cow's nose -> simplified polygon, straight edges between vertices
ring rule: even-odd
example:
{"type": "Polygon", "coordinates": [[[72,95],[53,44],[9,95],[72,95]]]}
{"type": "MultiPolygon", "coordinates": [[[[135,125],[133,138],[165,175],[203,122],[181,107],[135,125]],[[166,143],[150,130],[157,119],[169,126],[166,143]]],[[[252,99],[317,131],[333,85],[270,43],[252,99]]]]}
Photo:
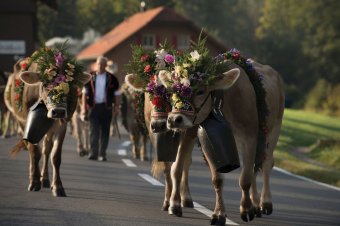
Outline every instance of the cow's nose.
{"type": "Polygon", "coordinates": [[[66,116],[66,111],[65,109],[61,109],[55,108],[57,109],[53,109],[51,112],[52,114],[52,118],[65,118],[66,116]]]}
{"type": "Polygon", "coordinates": [[[182,116],[177,116],[174,121],[175,125],[177,126],[182,124],[183,120],[182,116]]]}
{"type": "Polygon", "coordinates": [[[150,126],[153,133],[164,132],[166,129],[166,121],[153,121],[150,126]]]}

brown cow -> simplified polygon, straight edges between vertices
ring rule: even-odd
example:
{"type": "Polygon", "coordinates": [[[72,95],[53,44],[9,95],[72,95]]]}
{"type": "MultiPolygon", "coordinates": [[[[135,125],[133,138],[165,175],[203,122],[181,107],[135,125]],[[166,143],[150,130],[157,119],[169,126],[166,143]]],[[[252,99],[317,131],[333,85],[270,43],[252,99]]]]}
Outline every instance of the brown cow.
{"type": "MultiPolygon", "coordinates": [[[[67,121],[71,118],[76,106],[76,93],[77,86],[82,86],[90,79],[90,75],[82,72],[78,70],[77,75],[74,80],[67,93],[65,91],[67,102],[67,108],[65,108],[65,103],[61,100],[62,107],[50,104],[48,97],[52,99],[55,97],[49,93],[50,87],[45,87],[42,82],[41,78],[42,74],[39,70],[38,65],[29,59],[25,59],[17,63],[22,66],[20,67],[31,70],[13,74],[10,78],[6,87],[7,96],[6,100],[6,104],[17,120],[21,129],[24,130],[27,120],[30,107],[39,101],[43,102],[46,106],[48,111],[47,117],[53,119],[53,123],[46,133],[41,141],[36,145],[23,140],[20,141],[13,150],[14,154],[22,148],[26,148],[29,152],[30,163],[29,172],[29,182],[28,191],[37,191],[41,189],[41,183],[45,187],[49,187],[48,164],[48,159],[51,153],[51,159],[53,170],[53,177],[51,187],[53,196],[66,196],[61,180],[59,171],[61,160],[62,146],[66,131],[67,125],[67,121]],[[42,153],[44,157],[42,171],[40,175],[39,161],[42,153]]],[[[64,64],[64,68],[69,61],[65,61],[65,56],[59,54],[55,64],[47,64],[51,70],[46,71],[50,76],[54,70],[58,70],[58,73],[64,73],[68,76],[73,76],[72,69],[74,65],[68,65],[69,69],[63,72],[60,65],[64,64]]],[[[38,58],[43,61],[47,58],[38,58]]],[[[33,56],[38,57],[37,52],[33,56]]],[[[45,47],[45,50],[51,50],[45,47]]]]}
{"type": "MultiPolygon", "coordinates": [[[[191,162],[191,154],[195,143],[197,127],[189,130],[180,134],[180,139],[179,144],[175,148],[177,151],[175,162],[153,161],[151,171],[155,177],[159,177],[160,173],[163,172],[165,181],[165,190],[162,210],[167,211],[172,215],[173,214],[177,216],[182,216],[182,209],[176,206],[193,207],[193,203],[188,184],[188,175],[191,162]],[[171,205],[171,200],[179,200],[177,205],[171,205]],[[176,181],[174,179],[176,174],[176,181]]],[[[147,127],[151,143],[155,146],[163,135],[168,132],[172,132],[166,129],[166,118],[167,120],[166,111],[161,117],[155,113],[155,107],[150,100],[150,96],[146,91],[144,101],[144,114],[146,126],[147,127]]],[[[126,83],[133,89],[140,91],[142,91],[141,83],[137,82],[139,80],[134,78],[138,75],[130,74],[125,77],[126,83]]],[[[160,144],[165,148],[171,142],[167,139],[172,138],[171,136],[161,140],[165,143],[160,144]]]]}
{"type": "Polygon", "coordinates": [[[145,94],[133,91],[125,82],[122,86],[121,102],[120,106],[122,121],[122,123],[126,130],[128,131],[131,143],[132,143],[132,153],[134,159],[140,159],[142,162],[147,160],[146,144],[148,138],[144,120],[144,95],[145,94]]]}
{"type": "MultiPolygon", "coordinates": [[[[205,120],[213,109],[211,92],[218,89],[225,89],[223,99],[224,104],[221,110],[225,119],[230,122],[235,138],[238,151],[241,162],[241,174],[239,180],[239,184],[242,191],[242,196],[240,204],[240,210],[241,218],[245,221],[252,220],[260,208],[264,213],[269,214],[272,212],[272,204],[271,195],[269,187],[269,178],[271,170],[273,166],[273,151],[278,140],[283,116],[284,104],[283,83],[278,73],[270,67],[253,62],[254,69],[260,74],[263,75],[262,80],[264,89],[267,94],[265,99],[270,113],[267,119],[267,140],[268,144],[265,150],[265,158],[262,164],[262,169],[264,181],[261,198],[258,197],[256,186],[256,175],[254,175],[254,167],[256,151],[258,142],[259,124],[256,96],[252,83],[244,70],[234,63],[230,64],[230,70],[214,78],[209,85],[201,85],[192,95],[188,103],[194,110],[193,115],[188,115],[174,108],[172,112],[169,113],[167,125],[169,129],[184,130],[199,124],[205,120]]],[[[222,197],[223,179],[222,175],[211,169],[212,179],[216,193],[216,206],[212,218],[218,219],[216,223],[222,225],[225,220],[225,210],[222,197]]],[[[164,73],[160,73],[160,78],[165,86],[169,87],[170,78],[164,73]]],[[[206,156],[209,165],[212,165],[211,159],[206,156]]]]}

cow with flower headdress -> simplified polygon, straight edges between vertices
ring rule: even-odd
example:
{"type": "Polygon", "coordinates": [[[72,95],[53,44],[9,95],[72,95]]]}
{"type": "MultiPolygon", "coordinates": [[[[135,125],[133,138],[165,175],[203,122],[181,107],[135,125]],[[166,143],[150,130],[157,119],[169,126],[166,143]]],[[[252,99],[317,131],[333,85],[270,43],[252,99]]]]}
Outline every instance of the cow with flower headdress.
{"type": "Polygon", "coordinates": [[[19,124],[23,132],[23,137],[12,150],[12,154],[15,154],[23,148],[29,151],[30,166],[29,167],[29,191],[37,191],[41,189],[41,184],[45,187],[51,186],[53,196],[66,196],[60,176],[60,166],[61,162],[62,146],[66,131],[67,123],[71,118],[76,108],[77,102],[77,89],[82,87],[92,77],[88,74],[83,72],[82,66],[75,61],[67,52],[64,46],[53,48],[43,47],[32,54],[32,56],[19,61],[21,70],[10,77],[6,87],[6,104],[14,115],[19,124]],[[53,171],[53,177],[51,185],[48,173],[48,161],[50,154],[53,171]],[[43,162],[41,171],[38,163],[43,153],[43,162]]]}
{"type": "Polygon", "coordinates": [[[165,194],[162,209],[178,216],[183,214],[179,211],[169,208],[172,193],[178,195],[182,206],[187,207],[193,207],[193,204],[188,185],[188,173],[191,162],[191,152],[194,145],[195,132],[181,133],[177,133],[166,128],[166,124],[168,113],[171,109],[170,101],[170,97],[165,88],[161,83],[157,75],[160,70],[167,68],[171,68],[175,61],[175,56],[178,52],[166,45],[164,45],[152,52],[148,52],[140,46],[132,46],[132,58],[126,68],[131,74],[126,75],[125,80],[126,84],[135,92],[144,93],[144,117],[150,140],[157,154],[156,161],[153,161],[152,166],[153,175],[157,177],[163,171],[165,180],[165,194]],[[180,183],[174,184],[171,180],[171,172],[179,174],[181,178],[180,183]],[[194,142],[185,142],[184,145],[180,145],[180,139],[188,141],[191,140],[194,142]],[[183,162],[184,159],[185,164],[178,164],[178,162],[183,162]],[[179,155],[176,153],[183,153],[179,155]]]}
{"type": "MultiPolygon", "coordinates": [[[[227,172],[234,169],[237,165],[229,165],[229,169],[219,165],[221,160],[215,157],[233,150],[233,146],[223,142],[230,139],[230,143],[235,142],[235,150],[237,150],[241,166],[241,171],[239,179],[239,183],[242,193],[240,204],[240,210],[241,218],[245,221],[253,220],[254,216],[261,216],[261,212],[267,214],[272,214],[272,203],[269,185],[269,177],[273,164],[273,152],[279,137],[284,108],[283,82],[279,74],[269,66],[263,65],[241,56],[239,50],[233,49],[214,58],[210,57],[204,44],[205,39],[198,42],[194,49],[179,60],[172,70],[159,71],[159,79],[171,94],[171,101],[172,109],[168,116],[167,125],[169,129],[182,131],[199,126],[198,135],[212,175],[212,180],[216,193],[216,204],[212,219],[212,224],[225,225],[225,209],[222,196],[223,180],[220,172],[227,172]],[[260,198],[256,189],[256,173],[262,171],[263,176],[263,186],[260,198]],[[220,124],[225,124],[231,128],[232,134],[219,133],[220,124]]],[[[172,203],[178,204],[176,200],[172,203]]]]}

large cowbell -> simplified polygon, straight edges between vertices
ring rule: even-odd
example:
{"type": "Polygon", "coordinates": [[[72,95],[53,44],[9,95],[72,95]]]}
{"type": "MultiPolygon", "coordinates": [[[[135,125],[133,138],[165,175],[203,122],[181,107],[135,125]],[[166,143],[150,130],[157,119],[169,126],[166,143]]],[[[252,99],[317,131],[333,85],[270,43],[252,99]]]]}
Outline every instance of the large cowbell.
{"type": "Polygon", "coordinates": [[[30,109],[28,115],[23,137],[23,139],[33,144],[38,144],[43,137],[46,133],[51,127],[54,121],[54,120],[47,117],[47,109],[45,105],[39,101],[33,105],[30,109]]]}
{"type": "Polygon", "coordinates": [[[223,173],[227,173],[233,170],[238,168],[240,165],[237,149],[234,137],[230,126],[219,111],[213,110],[210,114],[208,118],[200,124],[198,131],[198,138],[201,145],[203,151],[207,158],[210,167],[212,167],[216,172],[223,173]]]}
{"type": "Polygon", "coordinates": [[[152,133],[151,138],[153,146],[156,151],[155,152],[157,155],[157,161],[168,162],[175,162],[176,160],[177,153],[180,140],[180,134],[176,132],[172,131],[166,131],[168,132],[156,133],[152,133]]]}

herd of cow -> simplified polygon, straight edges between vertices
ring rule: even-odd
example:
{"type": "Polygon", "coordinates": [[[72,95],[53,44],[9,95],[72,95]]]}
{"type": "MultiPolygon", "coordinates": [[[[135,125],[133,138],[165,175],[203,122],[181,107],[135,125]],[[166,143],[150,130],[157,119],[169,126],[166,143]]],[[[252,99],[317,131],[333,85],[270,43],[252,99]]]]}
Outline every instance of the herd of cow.
{"type": "MultiPolygon", "coordinates": [[[[241,167],[239,179],[239,184],[242,194],[240,202],[240,215],[243,221],[250,221],[262,214],[271,214],[273,209],[269,180],[273,164],[273,151],[279,138],[284,108],[283,82],[278,73],[269,66],[264,65],[251,61],[252,68],[259,74],[265,94],[266,111],[265,122],[265,146],[259,162],[257,150],[261,128],[261,115],[259,111],[259,104],[261,96],[249,77],[247,69],[232,61],[228,61],[228,69],[220,74],[210,78],[209,82],[193,88],[187,103],[190,108],[190,112],[180,110],[173,105],[165,114],[160,115],[154,100],[154,96],[148,91],[146,83],[141,82],[140,75],[133,73],[126,76],[124,86],[128,93],[125,94],[126,104],[123,113],[133,115],[126,118],[125,125],[129,132],[133,147],[133,157],[146,160],[145,145],[147,134],[152,144],[162,143],[162,147],[169,146],[166,142],[174,142],[171,135],[164,139],[161,134],[176,134],[179,138],[175,146],[176,152],[174,162],[154,161],[152,165],[152,172],[156,175],[163,172],[165,180],[165,195],[162,209],[173,215],[182,216],[182,207],[194,207],[188,184],[188,177],[192,151],[197,141],[199,127],[215,109],[212,93],[217,90],[223,90],[222,99],[222,104],[219,110],[224,119],[229,123],[235,140],[241,167]],[[135,97],[142,98],[144,114],[136,116],[136,102],[135,97]],[[259,195],[256,185],[256,176],[261,171],[263,178],[263,188],[259,195]],[[142,136],[142,144],[139,150],[137,143],[142,136]],[[146,123],[144,127],[137,124],[142,122],[146,123]],[[139,120],[128,120],[132,118],[139,120]],[[253,168],[257,164],[258,168],[253,168]]],[[[33,144],[22,138],[13,148],[12,153],[16,153],[21,149],[29,150],[30,162],[28,191],[37,191],[44,187],[51,187],[53,196],[66,196],[62,183],[59,171],[61,162],[62,146],[68,123],[73,115],[74,132],[78,134],[78,151],[81,156],[85,155],[88,148],[87,138],[88,126],[79,116],[79,105],[81,101],[77,94],[83,85],[90,80],[90,74],[82,73],[77,76],[75,85],[71,85],[67,91],[64,99],[66,103],[50,104],[51,90],[42,80],[39,62],[30,62],[30,57],[18,61],[14,67],[14,71],[10,76],[6,85],[4,98],[7,107],[18,123],[20,133],[24,133],[28,115],[37,102],[47,107],[47,117],[54,120],[39,144],[33,144]],[[50,184],[48,169],[48,160],[51,156],[53,178],[50,184]],[[39,168],[39,161],[43,155],[43,162],[42,169],[39,168]],[[20,110],[17,100],[21,99],[20,110]]],[[[206,161],[211,173],[211,178],[216,194],[216,205],[211,218],[211,225],[225,225],[226,215],[223,198],[223,174],[215,170],[213,160],[205,154],[206,161]]],[[[171,95],[172,79],[176,75],[158,71],[156,79],[171,95]]],[[[155,51],[158,64],[161,56],[155,51]]],[[[192,61],[195,55],[191,53],[192,61]]]]}

